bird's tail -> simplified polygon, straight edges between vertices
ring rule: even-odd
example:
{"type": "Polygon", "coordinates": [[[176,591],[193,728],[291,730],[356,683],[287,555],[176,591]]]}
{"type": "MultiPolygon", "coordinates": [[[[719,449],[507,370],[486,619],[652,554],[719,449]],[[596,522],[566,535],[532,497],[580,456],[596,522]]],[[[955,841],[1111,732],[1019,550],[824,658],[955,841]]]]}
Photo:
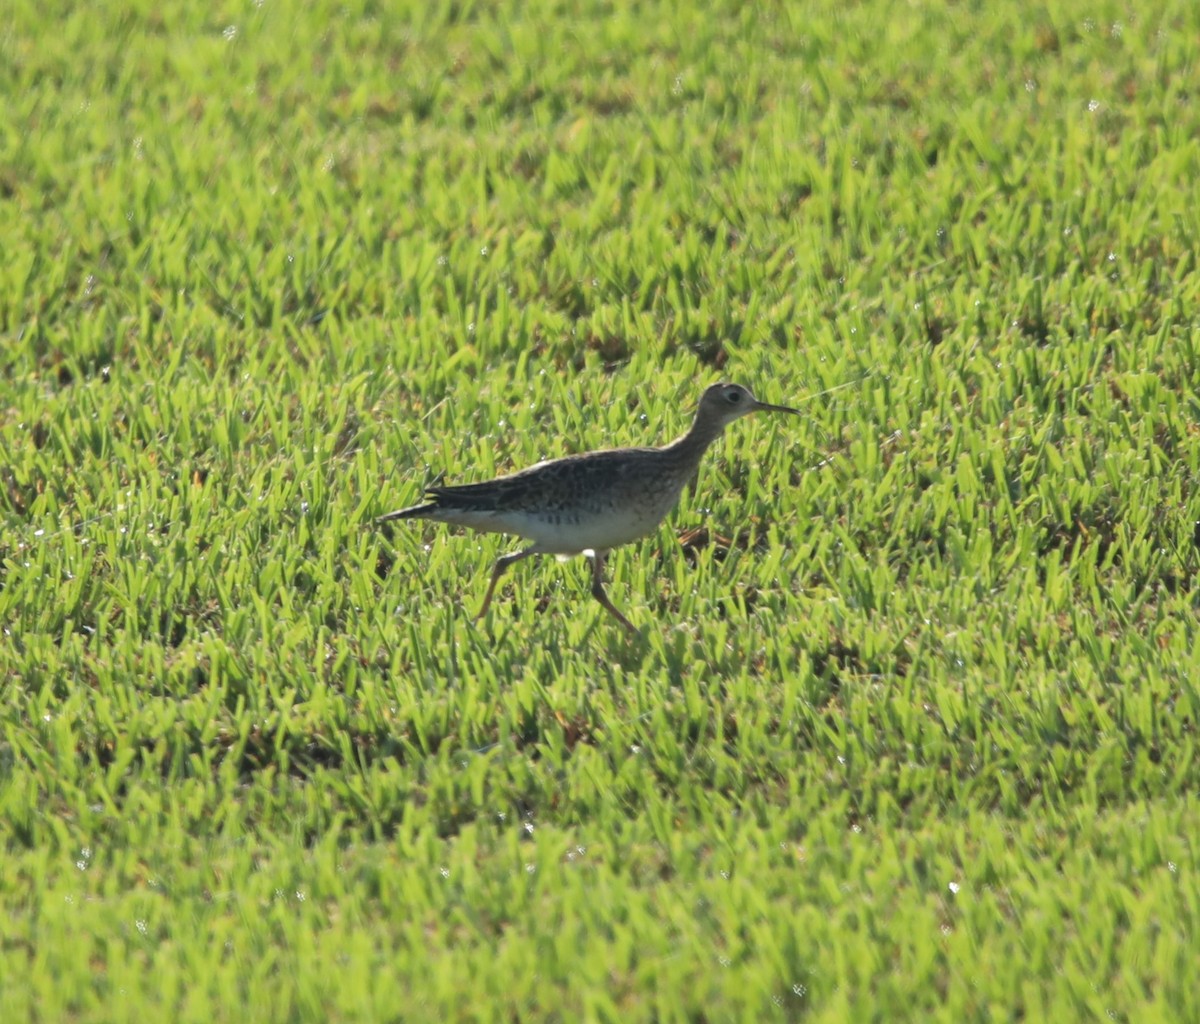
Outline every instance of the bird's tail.
{"type": "Polygon", "coordinates": [[[424,504],[411,506],[391,512],[377,518],[375,523],[381,523],[396,520],[423,517],[439,507],[436,501],[424,504]]]}

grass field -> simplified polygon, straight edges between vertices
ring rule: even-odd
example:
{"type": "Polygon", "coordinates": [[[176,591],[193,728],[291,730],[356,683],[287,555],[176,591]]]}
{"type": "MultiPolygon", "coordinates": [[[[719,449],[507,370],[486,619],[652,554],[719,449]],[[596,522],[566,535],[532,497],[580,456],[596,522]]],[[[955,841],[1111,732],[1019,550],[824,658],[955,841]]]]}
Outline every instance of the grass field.
{"type": "Polygon", "coordinates": [[[704,4],[438,0],[430,4],[14,0],[0,20],[0,1019],[6,1021],[1128,1021],[1200,1021],[1198,478],[1200,471],[1200,7],[1190,0],[1145,2],[704,4]],[[665,441],[685,427],[703,385],[731,378],[806,415],[734,424],[660,533],[612,557],[610,595],[642,631],[632,640],[588,597],[585,565],[526,561],[508,575],[486,623],[472,623],[492,561],[516,543],[418,523],[372,525],[438,474],[465,482],[574,450],[665,441]]]}

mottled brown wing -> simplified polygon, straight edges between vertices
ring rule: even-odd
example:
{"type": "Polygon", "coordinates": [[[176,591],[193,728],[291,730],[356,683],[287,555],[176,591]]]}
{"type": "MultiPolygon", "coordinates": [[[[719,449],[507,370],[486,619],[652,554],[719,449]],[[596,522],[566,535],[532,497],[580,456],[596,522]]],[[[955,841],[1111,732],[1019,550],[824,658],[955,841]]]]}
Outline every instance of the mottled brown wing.
{"type": "Polygon", "coordinates": [[[489,481],[471,484],[429,487],[425,492],[435,499],[440,507],[482,511],[512,511],[532,508],[547,509],[569,505],[582,494],[600,495],[626,474],[630,449],[598,451],[544,462],[513,474],[489,481]]]}

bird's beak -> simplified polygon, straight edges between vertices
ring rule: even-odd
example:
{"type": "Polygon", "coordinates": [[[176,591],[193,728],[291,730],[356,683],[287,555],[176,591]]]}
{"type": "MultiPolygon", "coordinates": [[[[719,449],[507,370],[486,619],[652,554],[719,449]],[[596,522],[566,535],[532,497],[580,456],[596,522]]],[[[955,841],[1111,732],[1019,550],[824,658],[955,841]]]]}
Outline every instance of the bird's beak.
{"type": "Polygon", "coordinates": [[[753,411],[764,411],[779,412],[797,415],[800,415],[800,410],[790,407],[761,402],[756,400],[753,411]]]}

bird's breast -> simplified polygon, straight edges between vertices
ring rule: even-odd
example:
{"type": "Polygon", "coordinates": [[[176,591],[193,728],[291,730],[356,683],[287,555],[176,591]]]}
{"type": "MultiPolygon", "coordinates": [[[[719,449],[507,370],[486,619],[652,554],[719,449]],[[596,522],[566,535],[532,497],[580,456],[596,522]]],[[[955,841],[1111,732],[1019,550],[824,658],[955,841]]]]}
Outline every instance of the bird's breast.
{"type": "Polygon", "coordinates": [[[667,478],[651,481],[637,489],[617,488],[593,493],[583,500],[560,508],[548,509],[534,517],[536,532],[525,533],[551,552],[572,553],[585,549],[606,550],[633,542],[653,532],[677,502],[682,486],[667,478]]]}

